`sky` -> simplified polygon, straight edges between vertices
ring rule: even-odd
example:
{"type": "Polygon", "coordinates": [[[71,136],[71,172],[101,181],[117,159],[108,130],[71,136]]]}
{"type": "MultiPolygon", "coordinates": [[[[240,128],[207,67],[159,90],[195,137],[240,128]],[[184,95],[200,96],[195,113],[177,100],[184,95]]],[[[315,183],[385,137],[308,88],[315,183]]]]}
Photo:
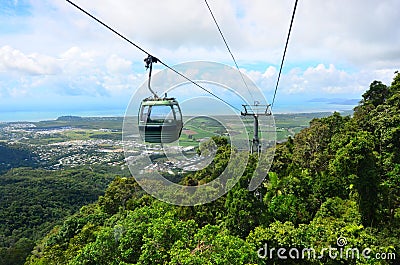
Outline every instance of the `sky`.
{"type": "MultiPolygon", "coordinates": [[[[64,0],[1,0],[0,9],[0,121],[56,118],[61,115],[108,116],[122,116],[135,92],[146,81],[147,75],[143,61],[145,54],[111,32],[64,0]]],[[[291,36],[280,82],[273,108],[274,113],[348,110],[355,106],[372,81],[379,80],[390,86],[395,70],[400,70],[400,0],[299,0],[291,36]]],[[[203,0],[74,0],[74,2],[118,31],[147,51],[171,66],[192,61],[208,61],[235,66],[203,0]]],[[[294,0],[207,0],[210,5],[242,72],[250,78],[262,92],[266,99],[271,103],[294,4],[294,0]]],[[[225,100],[240,108],[240,103],[221,92],[225,100]]],[[[163,70],[162,65],[155,65],[154,73],[163,70]]]]}

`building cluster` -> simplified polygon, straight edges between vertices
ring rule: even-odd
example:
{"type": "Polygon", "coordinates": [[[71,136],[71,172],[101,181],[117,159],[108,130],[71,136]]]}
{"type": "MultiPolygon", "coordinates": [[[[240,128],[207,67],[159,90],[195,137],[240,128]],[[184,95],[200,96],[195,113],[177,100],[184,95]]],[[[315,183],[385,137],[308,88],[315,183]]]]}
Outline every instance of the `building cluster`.
{"type": "Polygon", "coordinates": [[[105,139],[99,137],[87,139],[86,133],[97,131],[97,132],[110,133],[111,131],[107,129],[94,130],[90,129],[79,129],[71,127],[43,128],[38,128],[32,123],[4,123],[0,125],[0,140],[9,144],[16,144],[25,146],[37,157],[41,165],[45,168],[54,170],[69,167],[76,167],[86,165],[104,165],[120,167],[124,169],[128,163],[132,163],[145,156],[151,158],[151,164],[143,165],[142,169],[146,171],[152,171],[167,172],[171,174],[199,170],[209,163],[209,158],[200,156],[196,154],[196,149],[194,146],[184,147],[170,147],[171,154],[179,154],[168,157],[168,161],[161,157],[164,153],[162,146],[157,144],[147,145],[138,140],[137,136],[128,141],[105,139]],[[125,143],[125,150],[129,150],[125,159],[124,147],[125,143]],[[73,138],[70,137],[73,132],[73,138]]]}

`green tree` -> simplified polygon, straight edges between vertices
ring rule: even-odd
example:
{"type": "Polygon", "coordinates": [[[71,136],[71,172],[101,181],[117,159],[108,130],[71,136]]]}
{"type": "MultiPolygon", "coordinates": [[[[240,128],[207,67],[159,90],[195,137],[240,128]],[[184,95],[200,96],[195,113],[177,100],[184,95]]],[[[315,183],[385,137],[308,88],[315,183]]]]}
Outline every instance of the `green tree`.
{"type": "Polygon", "coordinates": [[[337,150],[335,158],[330,165],[330,168],[333,175],[350,179],[359,193],[359,205],[363,218],[363,223],[366,225],[372,225],[375,220],[375,214],[377,209],[378,191],[378,187],[380,179],[377,168],[376,162],[376,158],[374,154],[374,139],[369,132],[360,131],[355,134],[346,145],[337,150]]]}
{"type": "Polygon", "coordinates": [[[376,107],[379,105],[384,104],[389,94],[389,90],[387,86],[382,83],[381,81],[376,81],[376,80],[371,83],[369,90],[368,90],[362,95],[363,99],[362,100],[362,104],[371,104],[376,107]]]}
{"type": "Polygon", "coordinates": [[[332,116],[320,119],[313,119],[310,123],[310,127],[303,129],[300,133],[296,134],[293,149],[293,162],[302,168],[306,168],[313,172],[320,172],[326,170],[328,167],[329,161],[335,152],[329,148],[332,137],[343,129],[349,120],[349,117],[342,117],[339,113],[335,112],[332,116]]]}
{"type": "Polygon", "coordinates": [[[246,237],[250,231],[260,224],[264,222],[266,217],[266,211],[261,200],[255,196],[254,192],[250,192],[247,188],[235,187],[228,193],[225,204],[226,214],[224,218],[223,218],[225,226],[232,234],[238,236],[242,238],[246,237]]]}
{"type": "Polygon", "coordinates": [[[250,245],[243,240],[234,236],[229,235],[228,231],[216,226],[207,225],[196,232],[192,240],[188,241],[177,241],[170,250],[171,260],[168,264],[185,264],[189,265],[196,264],[200,265],[205,264],[255,264],[257,260],[257,254],[253,250],[250,245]]]}

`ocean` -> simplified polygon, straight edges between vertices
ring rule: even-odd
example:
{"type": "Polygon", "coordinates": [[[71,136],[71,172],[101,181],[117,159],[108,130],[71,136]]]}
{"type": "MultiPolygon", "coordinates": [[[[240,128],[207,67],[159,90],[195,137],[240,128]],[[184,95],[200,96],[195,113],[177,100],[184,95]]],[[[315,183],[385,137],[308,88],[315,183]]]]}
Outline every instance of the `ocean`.
{"type": "Polygon", "coordinates": [[[112,110],[109,109],[105,110],[83,111],[26,111],[4,112],[0,112],[0,122],[28,121],[35,122],[35,121],[52,120],[56,119],[61,116],[72,116],[93,117],[97,117],[124,116],[125,112],[125,109],[118,109],[112,110]]]}

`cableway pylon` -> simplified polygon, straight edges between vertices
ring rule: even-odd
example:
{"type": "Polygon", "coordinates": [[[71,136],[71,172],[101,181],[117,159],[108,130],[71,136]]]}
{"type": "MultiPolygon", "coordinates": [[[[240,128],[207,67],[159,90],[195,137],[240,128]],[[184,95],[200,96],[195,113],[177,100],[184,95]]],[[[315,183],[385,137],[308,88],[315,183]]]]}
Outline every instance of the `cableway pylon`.
{"type": "Polygon", "coordinates": [[[252,105],[242,105],[245,111],[241,111],[241,115],[244,116],[251,116],[254,118],[254,122],[253,129],[254,129],[253,138],[251,141],[251,149],[250,147],[251,154],[257,153],[259,156],[261,152],[261,146],[259,138],[259,117],[262,116],[268,116],[272,115],[271,109],[270,108],[271,104],[264,105],[260,105],[257,101],[252,105]]]}

